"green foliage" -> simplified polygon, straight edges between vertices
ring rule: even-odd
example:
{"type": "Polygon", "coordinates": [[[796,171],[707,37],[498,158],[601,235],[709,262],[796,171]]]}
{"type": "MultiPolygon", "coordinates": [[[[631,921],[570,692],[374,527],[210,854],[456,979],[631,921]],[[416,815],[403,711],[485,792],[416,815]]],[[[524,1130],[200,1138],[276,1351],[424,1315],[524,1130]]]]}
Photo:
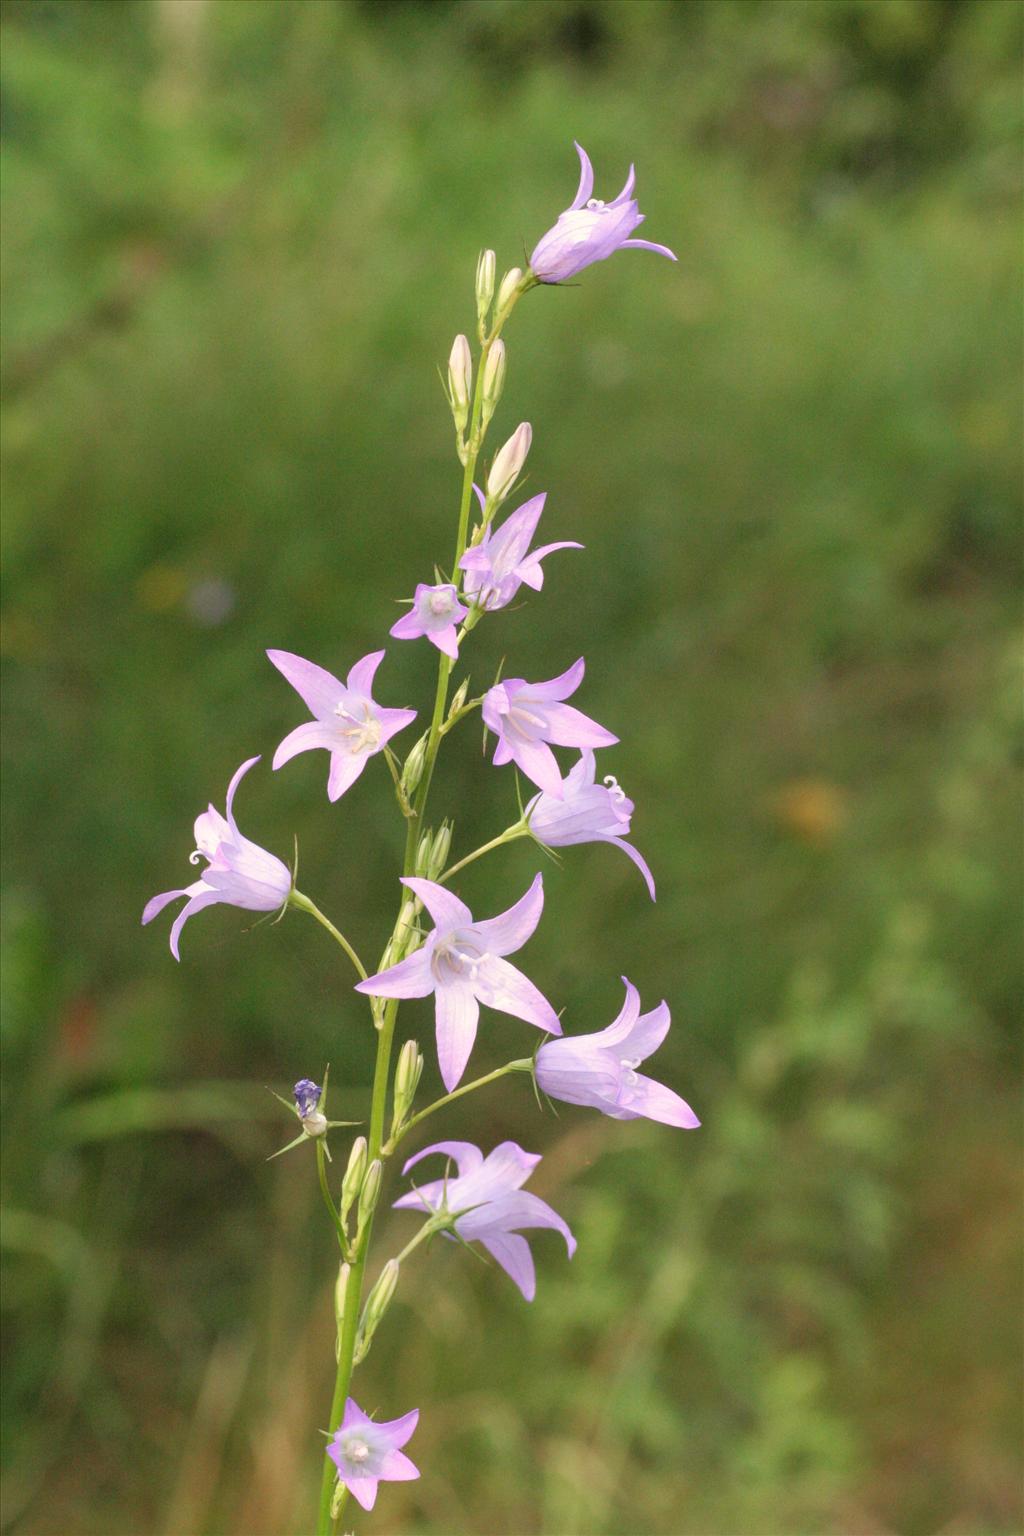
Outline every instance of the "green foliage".
{"type": "MultiPolygon", "coordinates": [[[[283,645],[340,670],[378,643],[413,585],[448,555],[459,475],[434,366],[471,321],[475,253],[486,242],[511,266],[574,191],[573,136],[589,147],[603,194],[635,158],[648,234],[680,251],[678,268],[629,252],[567,290],[530,293],[513,320],[501,425],[534,421],[530,490],[548,488],[547,535],[587,544],[551,562],[544,594],[473,633],[473,682],[489,682],[506,654],[527,677],[588,655],[585,708],[623,736],[612,767],[638,806],[634,830],[659,879],[657,907],[613,849],[567,849],[528,959],[573,1030],[601,1027],[617,1010],[622,970],[676,1019],[656,1068],[703,1116],[693,1135],[572,1112],[542,1119],[519,1078],[466,1102],[457,1134],[545,1151],[538,1191],[566,1213],[581,1243],[572,1265],[540,1239],[538,1300],[527,1309],[493,1271],[442,1242],[417,1255],[364,1370],[361,1401],[391,1416],[419,1403],[422,1482],[388,1489],[371,1529],[572,1535],[1019,1530],[1017,1345],[1015,1019],[1019,973],[1018,664],[1010,648],[1019,553],[1019,8],[1002,0],[468,1],[459,2],[25,0],[5,6],[4,264],[5,1082],[5,1518],[18,1533],[303,1531],[331,1374],[331,1256],[310,1153],[263,1161],[290,1131],[265,1089],[332,1066],[332,1117],[363,1115],[374,1047],[343,964],[315,924],[212,911],[185,930],[182,967],[138,920],[144,900],[185,873],[191,820],[250,752],[265,752],[237,807],[246,831],[287,859],[298,835],[303,885],[367,956],[384,942],[403,834],[384,769],[331,809],[314,755],[270,778],[269,751],[299,717],[261,651],[283,645]]],[[[492,835],[515,808],[510,778],[481,768],[475,720],[445,742],[434,809],[453,811],[455,857],[492,835]]],[[[481,912],[524,886],[540,855],[518,844],[467,870],[461,889],[481,912]]],[[[431,657],[392,646],[383,698],[428,708],[431,657]]],[[[473,1061],[483,1073],[532,1043],[491,1017],[473,1061]]],[[[401,1026],[429,1045],[429,1008],[409,1005],[401,1026]]],[[[408,1240],[407,1216],[384,1226],[385,1254],[408,1240]]]]}

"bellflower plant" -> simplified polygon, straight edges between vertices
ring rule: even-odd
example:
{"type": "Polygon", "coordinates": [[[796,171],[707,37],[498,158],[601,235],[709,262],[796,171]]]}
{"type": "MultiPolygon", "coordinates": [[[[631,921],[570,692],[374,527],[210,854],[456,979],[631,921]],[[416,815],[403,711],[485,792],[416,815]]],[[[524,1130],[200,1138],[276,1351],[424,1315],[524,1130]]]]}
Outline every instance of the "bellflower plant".
{"type": "Polygon", "coordinates": [[[196,820],[194,863],[206,860],[199,880],[150,899],[142,915],[146,924],[175,898],[187,898],[170,931],[175,959],[182,926],[197,910],[219,903],[266,915],[296,911],[312,916],[347,956],[377,1052],[366,1123],[334,1165],[328,1145],[352,1123],[328,1118],[328,1086],[300,1076],[283,1108],[299,1120],[300,1134],[278,1151],[310,1158],[338,1248],[333,1345],[324,1350],[335,1378],[318,1459],[317,1536],[333,1536],[350,1498],[365,1511],[374,1507],[380,1482],[406,1482],[420,1474],[402,1450],[418,1424],[418,1409],[390,1421],[366,1415],[349,1393],[354,1373],[365,1360],[417,1249],[437,1237],[482,1247],[530,1301],[538,1284],[534,1257],[523,1233],[547,1227],[561,1234],[571,1258],[577,1243],[563,1217],[523,1186],[541,1158],[506,1140],[488,1154],[466,1141],[439,1141],[407,1157],[405,1175],[427,1157],[446,1158],[444,1175],[408,1189],[392,1203],[425,1218],[400,1253],[380,1257],[371,1249],[375,1216],[399,1145],[428,1119],[468,1095],[512,1076],[530,1076],[539,1093],[619,1119],[643,1118],[692,1129],[698,1118],[674,1090],[637,1071],[671,1026],[667,1003],[641,1014],[638,990],[627,980],[625,1005],[613,1023],[597,1033],[563,1035],[560,1017],[540,987],[509,960],[531,937],[543,917],[544,885],[538,872],[520,898],[496,917],[476,918],[463,896],[461,877],[473,863],[519,838],[560,864],[577,843],[612,842],[636,864],[654,897],[652,871],[629,841],[634,807],[611,773],[601,773],[594,753],[617,743],[617,735],[566,702],[584,681],[585,658],[545,682],[500,677],[471,699],[467,675],[451,686],[476,626],[495,623],[514,598],[542,591],[546,556],[583,545],[572,539],[531,548],[547,496],[542,492],[503,514],[533,447],[533,426],[521,421],[493,453],[486,436],[501,402],[509,364],[504,330],[523,297],[558,284],[623,248],[642,247],[676,259],[668,248],[631,237],[642,221],[633,194],[634,172],[611,204],[595,201],[590,160],[578,145],[582,176],[575,200],[536,245],[527,270],[512,266],[500,278],[494,251],[480,253],[474,283],[476,355],[467,333],[456,335],[443,378],[461,471],[453,550],[432,584],[417,584],[410,611],[390,627],[394,640],[426,639],[437,653],[436,682],[426,728],[399,759],[389,742],[416,718],[416,710],[379,705],[372,690],[385,650],[370,651],[341,679],[293,651],[271,649],[268,657],[313,716],[290,731],[273,754],[275,770],[305,750],[329,753],[328,800],[337,802],[377,757],[390,774],[405,833],[397,912],[374,966],[367,967],[346,935],[296,885],[292,869],[240,833],[232,813],[235,789],[258,758],[248,758],[230,780],[224,816],[211,806],[196,820]],[[453,860],[453,815],[428,820],[435,767],[444,739],[477,709],[495,739],[494,764],[513,763],[538,791],[504,831],[453,860]],[[470,1082],[463,1081],[483,1009],[505,1017],[486,1026],[494,1039],[513,1037],[522,1052],[532,1027],[545,1034],[534,1056],[521,1054],[470,1082]],[[396,1042],[400,1005],[420,1029],[432,1014],[443,1094],[417,1107],[426,1058],[413,1034],[396,1042]],[[580,755],[563,777],[556,748],[574,748],[580,755]]]}

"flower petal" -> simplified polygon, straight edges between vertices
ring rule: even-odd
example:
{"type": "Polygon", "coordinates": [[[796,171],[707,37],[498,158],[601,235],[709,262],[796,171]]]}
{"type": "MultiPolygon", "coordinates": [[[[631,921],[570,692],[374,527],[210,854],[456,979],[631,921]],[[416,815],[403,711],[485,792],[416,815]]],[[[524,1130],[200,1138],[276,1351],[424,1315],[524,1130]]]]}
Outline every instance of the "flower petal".
{"type": "Polygon", "coordinates": [[[464,982],[437,984],[435,991],[436,1036],[439,1068],[446,1091],[450,1093],[461,1080],[475,1041],[479,1016],[479,1006],[473,989],[464,982]]]}
{"type": "Polygon", "coordinates": [[[524,895],[509,909],[492,919],[476,922],[474,926],[475,932],[484,939],[486,948],[491,954],[502,956],[515,952],[525,944],[537,927],[543,910],[544,896],[542,875],[538,873],[524,895]]]}
{"type": "MultiPolygon", "coordinates": [[[[529,698],[536,700],[552,702],[564,700],[576,691],[585,676],[585,659],[581,656],[574,664],[561,674],[548,681],[527,684],[529,698]]],[[[511,689],[513,680],[509,680],[505,686],[511,689]]]]}
{"type": "Polygon", "coordinates": [[[272,762],[273,770],[278,769],[297,755],[305,751],[322,748],[334,752],[338,742],[338,733],[335,727],[317,719],[305,722],[294,729],[283,739],[276,749],[272,762]]]}
{"type": "Polygon", "coordinates": [[[581,174],[576,196],[570,206],[571,210],[582,208],[592,195],[594,178],[592,165],[588,155],[579,143],[574,141],[575,146],[580,160],[581,174]]]}
{"type": "Polygon", "coordinates": [[[408,1159],[402,1169],[403,1175],[423,1159],[432,1154],[441,1154],[452,1159],[455,1163],[460,1177],[470,1174],[483,1165],[484,1158],[480,1149],[472,1143],[454,1140],[450,1140],[433,1144],[421,1150],[408,1159]]]}
{"type": "Polygon", "coordinates": [[[576,1252],[577,1243],[565,1220],[544,1201],[529,1191],[517,1190],[486,1207],[482,1207],[480,1214],[490,1211],[496,1223],[506,1230],[545,1228],[556,1230],[563,1236],[570,1258],[576,1252]]]}
{"type": "Polygon", "coordinates": [[[141,923],[145,925],[154,919],[169,903],[182,896],[195,893],[197,887],[201,886],[201,882],[197,882],[191,887],[171,890],[160,893],[151,898],[145,905],[141,919],[141,923]]]}
{"type": "Polygon", "coordinates": [[[656,1008],[640,1016],[627,1035],[624,1042],[629,1056],[634,1059],[642,1060],[654,1053],[663,1042],[671,1024],[671,1015],[667,1004],[663,999],[656,1008]]]}
{"type": "Polygon", "coordinates": [[[534,1299],[536,1289],[535,1266],[527,1239],[512,1233],[502,1232],[480,1239],[482,1245],[514,1282],[528,1302],[534,1299]]]}
{"type": "Polygon", "coordinates": [[[286,651],[270,649],[266,655],[301,697],[315,716],[321,718],[332,715],[335,707],[344,694],[344,687],[336,677],[317,665],[295,654],[286,651]]]}
{"type": "Polygon", "coordinates": [[[637,1022],[640,1012],[640,995],[637,989],[626,976],[621,978],[625,987],[625,998],[619,1013],[613,1021],[603,1030],[585,1038],[592,1040],[602,1048],[609,1048],[624,1043],[629,1037],[637,1022]]]}
{"type": "Polygon", "coordinates": [[[260,755],[256,755],[242,763],[233,776],[228,787],[226,799],[226,818],[232,829],[237,831],[233,813],[233,803],[235,792],[241,780],[251,767],[260,761],[260,755]]]}
{"type": "Polygon", "coordinates": [[[355,990],[371,996],[407,999],[428,996],[436,985],[430,963],[433,946],[429,943],[391,967],[356,984],[355,990]]]}
{"type": "MultiPolygon", "coordinates": [[[[403,708],[376,708],[376,718],[381,728],[381,746],[415,719],[417,712],[411,709],[403,708]]],[[[368,755],[374,755],[371,751],[368,755]]]]}
{"type": "MultiPolygon", "coordinates": [[[[390,1442],[395,1451],[406,1444],[416,1429],[419,1417],[419,1409],[414,1409],[394,1421],[386,1421],[378,1424],[378,1429],[385,1431],[390,1442]]],[[[414,1468],[413,1476],[419,1476],[418,1472],[414,1468]]],[[[403,1456],[402,1461],[408,1461],[403,1456]]]]}
{"type": "Polygon", "coordinates": [[[372,696],[373,679],[377,670],[386,653],[383,649],[368,654],[359,660],[349,671],[346,685],[349,690],[368,698],[372,696]]]}
{"type": "Polygon", "coordinates": [[[222,900],[219,892],[206,889],[193,896],[181,910],[172,925],[169,938],[170,948],[175,959],[180,961],[179,940],[183,926],[188,919],[207,906],[218,903],[222,900]]]}
{"type": "Polygon", "coordinates": [[[367,755],[335,750],[331,754],[331,758],[327,790],[328,797],[331,802],[336,802],[358,778],[362,773],[368,760],[367,755]]]}
{"type": "Polygon", "coordinates": [[[456,928],[473,925],[473,918],[469,908],[450,891],[438,883],[418,877],[404,877],[401,882],[414,894],[427,910],[439,932],[447,932],[456,928]]]}
{"type": "Polygon", "coordinates": [[[432,631],[427,634],[428,640],[441,651],[452,659],[457,660],[459,656],[457,630],[453,623],[441,630],[432,631]]]}
{"type": "Polygon", "coordinates": [[[640,1116],[681,1128],[692,1129],[700,1126],[700,1120],[686,1102],[677,1094],[667,1087],[641,1074],[637,1074],[636,1082],[626,1103],[622,1107],[619,1118],[633,1118],[640,1116]]]}
{"type": "Polygon", "coordinates": [[[527,777],[546,793],[557,799],[563,798],[564,792],[561,776],[557,762],[551,749],[545,741],[525,741],[502,738],[492,760],[499,765],[512,758],[527,777]]]}
{"type": "Polygon", "coordinates": [[[622,243],[621,248],[639,248],[649,250],[665,256],[674,261],[678,261],[677,255],[669,248],[663,245],[641,239],[628,239],[622,243]]]}
{"type": "Polygon", "coordinates": [[[350,1475],[344,1475],[340,1479],[363,1509],[367,1511],[373,1509],[377,1496],[379,1479],[375,1477],[354,1477],[350,1475]]]}
{"type": "Polygon", "coordinates": [[[550,740],[557,745],[595,748],[618,743],[618,737],[574,707],[563,703],[555,703],[548,706],[546,713],[550,740]]]}
{"type": "Polygon", "coordinates": [[[513,1016],[555,1035],[559,1035],[563,1032],[557,1015],[549,1002],[526,976],[509,962],[494,955],[488,955],[479,964],[473,985],[477,997],[485,1005],[513,1016]]]}
{"type": "Polygon", "coordinates": [[[421,637],[424,632],[422,621],[416,610],[412,609],[397,620],[395,624],[390,628],[389,633],[392,637],[402,639],[413,639],[421,637]]]}
{"type": "Polygon", "coordinates": [[[652,901],[656,900],[656,890],[653,875],[646,861],[636,848],[620,837],[604,834],[596,834],[594,840],[608,842],[622,849],[637,867],[640,871],[646,883],[652,901]]]}
{"type": "Polygon", "coordinates": [[[385,1453],[380,1463],[380,1480],[395,1481],[414,1480],[419,1478],[421,1474],[413,1462],[401,1451],[396,1449],[385,1453]]]}

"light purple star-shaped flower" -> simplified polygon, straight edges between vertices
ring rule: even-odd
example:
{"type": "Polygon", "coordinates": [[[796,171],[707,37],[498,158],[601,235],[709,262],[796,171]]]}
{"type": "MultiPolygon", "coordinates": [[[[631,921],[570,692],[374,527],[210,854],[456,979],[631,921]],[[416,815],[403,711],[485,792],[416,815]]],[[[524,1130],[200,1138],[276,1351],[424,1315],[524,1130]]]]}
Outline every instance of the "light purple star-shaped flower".
{"type": "Polygon", "coordinates": [[[612,202],[606,203],[593,198],[593,169],[587,153],[576,143],[581,165],[581,176],[576,195],[570,207],[560,215],[555,225],[542,236],[530,259],[530,268],[536,278],[543,283],[556,283],[566,280],[593,263],[607,258],[620,249],[639,248],[651,250],[675,261],[677,257],[668,247],[640,239],[630,238],[633,231],[645,220],[632,196],[636,170],[631,166],[624,188],[612,202]]]}
{"type": "Polygon", "coordinates": [[[420,1471],[401,1449],[411,1437],[418,1423],[419,1411],[414,1410],[393,1421],[373,1421],[348,1397],[342,1422],[326,1448],[326,1453],[336,1466],[339,1480],[366,1511],[372,1509],[376,1500],[379,1481],[402,1481],[419,1479],[420,1471]]]}
{"type": "Polygon", "coordinates": [[[699,1127],[700,1121],[686,1102],[670,1089],[636,1071],[641,1062],[661,1045],[672,1021],[666,1002],[642,1015],[638,990],[623,976],[627,996],[618,1017],[603,1032],[545,1042],[538,1051],[535,1064],[536,1082],[549,1097],[594,1108],[615,1119],[647,1118],[686,1129],[699,1127]]]}
{"type": "Polygon", "coordinates": [[[546,545],[528,553],[546,498],[546,493],[540,493],[522,505],[496,529],[488,529],[481,541],[463,555],[459,565],[465,573],[464,592],[474,597],[478,605],[490,612],[504,607],[510,602],[524,582],[536,591],[542,589],[544,577],[541,561],[549,554],[560,549],[585,547],[574,541],[560,541],[546,545]]]}
{"type": "Polygon", "coordinates": [[[386,652],[382,650],[368,654],[352,667],[344,684],[324,669],[290,652],[268,649],[267,656],[308,705],[315,719],[297,727],[279,744],[272,761],[275,770],[301,752],[322,747],[330,753],[328,796],[333,803],[359,778],[369,758],[382,750],[388,740],[417,717],[414,710],[381,708],[372,698],[373,677],[386,652]]]}
{"type": "Polygon", "coordinates": [[[606,776],[604,784],[595,783],[595,759],[592,751],[584,750],[579,761],[563,781],[563,795],[561,799],[546,793],[537,794],[528,804],[525,811],[531,833],[542,843],[553,848],[596,841],[609,842],[622,849],[642,873],[652,900],[656,899],[655,886],[650,868],[638,850],[624,840],[629,833],[634,805],[612,776],[606,776]]]}
{"type": "Polygon", "coordinates": [[[454,660],[458,658],[457,624],[468,615],[468,610],[459,602],[456,588],[453,584],[428,585],[418,583],[411,611],[399,619],[390,629],[391,636],[400,639],[413,639],[425,636],[439,649],[454,660]]]}
{"type": "Polygon", "coordinates": [[[167,891],[153,897],[146,905],[141,920],[146,925],[170,902],[183,895],[189,899],[176,918],[170,930],[170,949],[176,960],[180,960],[179,939],[183,925],[195,913],[212,904],[223,903],[254,911],[272,911],[280,908],[290,895],[292,874],[281,860],[242,835],[237,828],[233,813],[233,798],[242,778],[260,758],[256,756],[244,762],[231,779],[226,796],[226,816],[222,816],[212,805],[195,820],[194,829],[196,847],[189,860],[194,864],[204,857],[208,863],[199,880],[184,888],[167,891]]]}
{"type": "Polygon", "coordinates": [[[405,1163],[403,1174],[427,1156],[440,1153],[454,1160],[459,1177],[440,1179],[419,1187],[394,1202],[395,1208],[468,1213],[454,1220],[453,1231],[465,1241],[479,1241],[516,1284],[528,1302],[535,1296],[535,1267],[529,1245],[519,1233],[524,1228],[553,1228],[563,1235],[571,1259],[577,1243],[565,1221],[540,1198],[520,1189],[542,1158],[528,1153],[511,1140],[501,1143],[486,1158],[474,1144],[460,1141],[444,1141],[423,1149],[405,1163]]]}
{"type": "Polygon", "coordinates": [[[475,1040],[481,1003],[558,1036],[562,1029],[554,1009],[534,985],[503,957],[520,949],[535,931],[543,908],[543,881],[539,873],[523,897],[504,914],[476,923],[468,907],[445,887],[426,879],[407,877],[401,882],[421,901],[436,925],[421,948],[401,962],[357,984],[356,990],[376,997],[417,998],[434,994],[438,1061],[447,1092],[460,1082],[475,1040]]]}
{"type": "Polygon", "coordinates": [[[573,707],[562,702],[577,690],[585,674],[585,661],[581,658],[563,674],[546,682],[530,683],[520,678],[509,679],[492,687],[483,700],[482,713],[485,724],[498,738],[493,760],[499,766],[512,761],[544,792],[556,799],[563,800],[565,790],[555,757],[548,743],[584,749],[616,744],[617,737],[573,707]]]}

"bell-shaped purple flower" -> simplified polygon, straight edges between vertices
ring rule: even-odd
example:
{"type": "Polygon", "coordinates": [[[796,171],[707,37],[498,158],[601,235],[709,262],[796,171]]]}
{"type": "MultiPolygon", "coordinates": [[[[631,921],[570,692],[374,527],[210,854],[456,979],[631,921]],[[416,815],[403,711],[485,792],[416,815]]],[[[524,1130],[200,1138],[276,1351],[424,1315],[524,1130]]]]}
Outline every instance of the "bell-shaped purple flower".
{"type": "Polygon", "coordinates": [[[468,610],[459,602],[456,587],[450,583],[432,586],[418,583],[410,612],[399,619],[390,629],[391,636],[400,639],[413,639],[425,636],[439,649],[454,660],[458,658],[457,624],[468,615],[468,610]]]}
{"type": "Polygon", "coordinates": [[[571,1259],[577,1243],[565,1221],[545,1202],[521,1188],[542,1158],[528,1153],[512,1141],[503,1142],[486,1157],[471,1142],[443,1141],[421,1150],[405,1163],[403,1174],[429,1155],[442,1154],[456,1163],[458,1177],[440,1179],[418,1187],[394,1202],[396,1208],[467,1213],[453,1222],[454,1234],[466,1241],[479,1241],[512,1279],[528,1302],[535,1296],[535,1269],[529,1245],[519,1233],[522,1229],[551,1228],[562,1233],[571,1259]]]}
{"type": "Polygon", "coordinates": [[[608,842],[622,849],[642,873],[652,900],[656,897],[654,880],[649,866],[638,850],[625,841],[629,833],[634,805],[612,776],[606,776],[603,785],[595,783],[595,759],[592,751],[584,750],[579,761],[563,781],[563,795],[560,799],[546,793],[539,794],[530,801],[525,811],[531,833],[546,846],[554,848],[596,841],[608,842]]]}
{"type": "Polygon", "coordinates": [[[324,669],[296,655],[280,650],[267,650],[267,656],[308,705],[315,719],[297,727],[279,744],[272,763],[275,770],[301,752],[323,747],[331,754],[327,796],[334,802],[359,778],[369,758],[382,750],[390,738],[416,718],[415,710],[380,708],[372,698],[373,677],[385,654],[383,650],[368,654],[352,667],[344,684],[324,669]]]}
{"type": "Polygon", "coordinates": [[[521,678],[508,679],[492,687],[484,698],[482,712],[484,723],[498,738],[493,763],[500,766],[513,760],[526,776],[548,795],[559,800],[564,798],[565,788],[550,743],[583,749],[615,744],[619,738],[576,709],[562,702],[576,691],[585,675],[585,662],[582,658],[557,678],[532,684],[521,678]]]}
{"type": "Polygon", "coordinates": [[[238,830],[233,813],[233,800],[238,784],[249,769],[260,760],[257,755],[243,763],[231,779],[226,796],[226,815],[222,816],[212,805],[195,820],[194,831],[196,847],[189,860],[196,865],[203,857],[209,862],[200,879],[187,887],[168,891],[153,897],[143,911],[141,922],[146,925],[170,902],[183,895],[189,898],[170,929],[170,949],[176,960],[180,960],[179,939],[183,925],[190,917],[207,906],[222,903],[254,911],[272,911],[280,908],[289,896],[292,882],[291,873],[281,860],[243,836],[238,830]]]}
{"type": "Polygon", "coordinates": [[[411,1437],[418,1423],[419,1411],[415,1409],[395,1421],[373,1421],[349,1397],[346,1404],[342,1422],[326,1448],[326,1453],[336,1466],[339,1479],[365,1511],[372,1509],[376,1500],[379,1481],[404,1481],[419,1479],[420,1471],[401,1449],[411,1437]]]}
{"type": "Polygon", "coordinates": [[[392,967],[359,983],[355,990],[377,997],[410,998],[434,995],[439,1067],[447,1092],[460,1082],[475,1040],[481,1003],[556,1035],[561,1033],[560,1021],[550,1003],[526,977],[503,957],[521,948],[536,929],[543,907],[543,882],[539,873],[520,901],[496,918],[476,922],[465,904],[439,883],[420,878],[406,878],[401,882],[421,901],[436,925],[420,949],[392,967]]]}
{"type": "Polygon", "coordinates": [[[611,203],[593,199],[593,170],[587,153],[576,143],[581,165],[581,176],[575,199],[537,244],[530,259],[530,268],[534,276],[542,283],[560,283],[593,263],[607,258],[619,249],[640,248],[654,251],[676,261],[675,255],[668,247],[630,236],[644,220],[632,195],[636,174],[632,165],[622,191],[611,203]]]}
{"type": "Polygon", "coordinates": [[[594,1108],[615,1119],[647,1118],[686,1129],[699,1127],[700,1121],[686,1102],[670,1089],[636,1071],[642,1061],[661,1045],[672,1021],[666,1002],[642,1015],[638,990],[623,976],[626,993],[624,1005],[615,1021],[601,1032],[545,1042],[537,1053],[535,1064],[536,1082],[549,1097],[594,1108]]]}
{"type": "Polygon", "coordinates": [[[465,574],[463,591],[489,612],[507,606],[524,582],[536,591],[542,589],[544,577],[541,561],[550,553],[563,548],[584,548],[575,541],[558,541],[529,552],[529,548],[546,501],[546,493],[540,493],[522,505],[496,529],[488,529],[481,541],[466,552],[459,563],[465,574]]]}

